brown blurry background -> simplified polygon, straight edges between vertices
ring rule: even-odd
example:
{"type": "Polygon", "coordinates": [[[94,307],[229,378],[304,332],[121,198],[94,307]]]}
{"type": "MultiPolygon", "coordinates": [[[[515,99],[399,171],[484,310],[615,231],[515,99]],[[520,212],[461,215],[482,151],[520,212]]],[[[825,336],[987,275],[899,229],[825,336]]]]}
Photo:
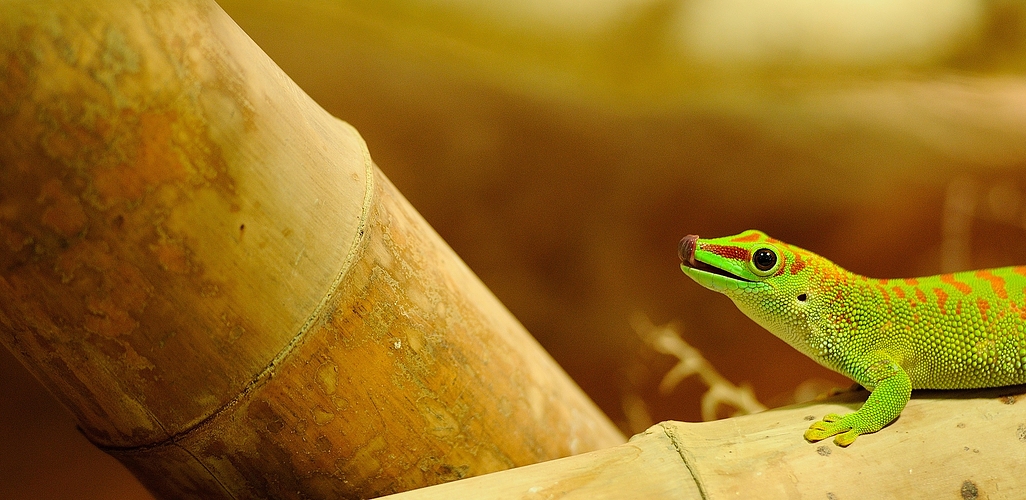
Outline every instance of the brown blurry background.
{"type": "MultiPolygon", "coordinates": [[[[661,378],[678,361],[646,347],[631,327],[630,317],[641,312],[657,324],[676,322],[682,335],[734,383],[750,383],[759,399],[771,407],[794,401],[796,386],[811,380],[816,387],[848,384],[755,326],[726,299],[691,282],[679,271],[676,242],[687,233],[718,237],[753,227],[822,254],[849,269],[879,278],[1026,263],[1026,9],[1014,1],[906,0],[861,6],[839,0],[812,3],[795,0],[519,0],[309,0],[300,2],[223,0],[219,3],[296,82],[330,112],[356,126],[377,163],[434,227],[593,399],[629,435],[664,419],[700,420],[699,401],[706,387],[688,378],[667,395],[656,390],[661,378]]],[[[70,416],[5,351],[0,353],[0,498],[147,498],[146,494],[118,463],[94,449],[76,432],[70,416]]]]}

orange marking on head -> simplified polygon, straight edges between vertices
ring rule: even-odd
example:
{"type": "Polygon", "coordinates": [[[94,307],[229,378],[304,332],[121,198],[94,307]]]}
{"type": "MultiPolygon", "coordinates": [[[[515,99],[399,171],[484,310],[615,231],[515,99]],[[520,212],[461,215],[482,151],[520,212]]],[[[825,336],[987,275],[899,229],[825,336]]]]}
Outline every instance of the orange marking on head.
{"type": "Polygon", "coordinates": [[[879,284],[884,285],[888,284],[889,282],[889,280],[885,279],[878,279],[879,284]]]}
{"type": "Polygon", "coordinates": [[[933,288],[932,290],[937,297],[937,303],[939,308],[940,314],[945,315],[947,314],[945,307],[948,296],[942,289],[938,288],[933,288]]]}
{"type": "Polygon", "coordinates": [[[963,294],[968,294],[972,292],[972,288],[968,284],[961,282],[957,281],[951,273],[943,274],[939,276],[940,280],[943,282],[953,286],[963,294]]]}
{"type": "Polygon", "coordinates": [[[910,286],[914,286],[918,285],[918,280],[914,278],[907,278],[903,280],[905,284],[910,286]]]}
{"type": "Polygon", "coordinates": [[[980,312],[981,318],[983,322],[987,322],[988,318],[988,312],[990,305],[988,301],[982,298],[977,298],[976,300],[977,306],[980,312]]]}
{"type": "Polygon", "coordinates": [[[1026,266],[1017,266],[1012,268],[1012,271],[1016,273],[1021,275],[1026,276],[1026,266]]]}
{"type": "Polygon", "coordinates": [[[802,259],[800,254],[795,254],[795,261],[791,264],[790,269],[790,274],[795,275],[807,266],[806,262],[802,259]]]}
{"type": "Polygon", "coordinates": [[[753,242],[761,240],[761,236],[758,232],[753,232],[747,235],[737,237],[730,240],[732,242],[753,242]]]}
{"type": "Polygon", "coordinates": [[[995,275],[988,270],[980,270],[975,273],[976,277],[983,279],[989,282],[993,291],[999,298],[1005,299],[1009,298],[1005,286],[1005,279],[995,275]]]}
{"type": "Polygon", "coordinates": [[[744,248],[735,246],[711,244],[702,244],[701,249],[722,257],[733,260],[737,260],[747,262],[751,257],[750,251],[744,248]]]}
{"type": "Polygon", "coordinates": [[[904,299],[906,296],[903,289],[902,288],[898,286],[893,286],[892,290],[896,296],[902,299],[904,299]]]}
{"type": "Polygon", "coordinates": [[[955,312],[956,316],[960,316],[962,313],[962,306],[963,302],[960,298],[960,300],[958,300],[956,304],[956,308],[955,312]]]}

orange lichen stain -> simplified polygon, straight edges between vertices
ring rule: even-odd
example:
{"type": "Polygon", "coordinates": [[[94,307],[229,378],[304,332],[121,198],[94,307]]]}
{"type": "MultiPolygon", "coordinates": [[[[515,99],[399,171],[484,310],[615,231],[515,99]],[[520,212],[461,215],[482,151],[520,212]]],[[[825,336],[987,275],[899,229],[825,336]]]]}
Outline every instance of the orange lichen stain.
{"type": "Polygon", "coordinates": [[[135,202],[142,198],[148,191],[165,184],[185,181],[188,177],[188,171],[179,158],[179,152],[175,146],[173,124],[177,117],[171,113],[141,113],[138,118],[138,130],[136,148],[125,152],[128,157],[127,162],[111,166],[97,166],[92,169],[94,187],[105,204],[110,204],[120,200],[135,202]]]}
{"type": "Polygon", "coordinates": [[[329,423],[335,418],[335,414],[322,408],[321,406],[317,406],[311,410],[313,420],[315,424],[320,426],[325,425],[329,423]]]}
{"type": "Polygon", "coordinates": [[[317,369],[315,382],[323,394],[327,395],[331,395],[335,393],[338,385],[338,366],[332,362],[326,362],[317,369]]]}
{"type": "Polygon", "coordinates": [[[41,216],[42,225],[49,227],[65,238],[70,238],[80,233],[85,227],[88,219],[79,199],[65,191],[60,179],[52,179],[43,184],[37,202],[47,205],[41,216]]]}
{"type": "Polygon", "coordinates": [[[378,458],[388,448],[388,444],[383,434],[379,434],[354,452],[350,457],[337,459],[334,466],[349,482],[366,481],[377,476],[381,473],[382,465],[378,458]]]}
{"type": "Polygon", "coordinates": [[[138,327],[138,322],[129,315],[127,311],[117,304],[109,297],[104,298],[88,297],[86,301],[87,314],[84,319],[84,326],[85,330],[108,338],[112,338],[129,333],[138,327]]]}
{"type": "Polygon", "coordinates": [[[150,246],[150,250],[154,253],[160,266],[167,271],[178,274],[186,274],[190,272],[191,268],[186,250],[179,244],[166,240],[150,246]]]}
{"type": "Polygon", "coordinates": [[[124,361],[127,366],[132,369],[140,372],[144,372],[154,370],[156,367],[149,359],[139,354],[131,344],[124,342],[123,345],[125,349],[124,361]]]}

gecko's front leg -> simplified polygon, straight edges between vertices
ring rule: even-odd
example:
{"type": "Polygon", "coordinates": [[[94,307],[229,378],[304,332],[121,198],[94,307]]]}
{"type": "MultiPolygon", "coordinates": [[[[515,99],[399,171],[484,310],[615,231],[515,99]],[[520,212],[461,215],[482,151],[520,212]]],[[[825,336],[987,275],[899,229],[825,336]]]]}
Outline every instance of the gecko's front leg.
{"type": "Polygon", "coordinates": [[[824,419],[813,424],[804,434],[806,441],[815,442],[836,435],[834,442],[840,446],[848,446],[861,434],[876,432],[896,419],[910,399],[911,385],[908,375],[897,363],[884,354],[877,354],[877,360],[868,366],[869,377],[873,383],[870,396],[860,409],[853,413],[842,416],[837,414],[826,415],[824,419]]]}

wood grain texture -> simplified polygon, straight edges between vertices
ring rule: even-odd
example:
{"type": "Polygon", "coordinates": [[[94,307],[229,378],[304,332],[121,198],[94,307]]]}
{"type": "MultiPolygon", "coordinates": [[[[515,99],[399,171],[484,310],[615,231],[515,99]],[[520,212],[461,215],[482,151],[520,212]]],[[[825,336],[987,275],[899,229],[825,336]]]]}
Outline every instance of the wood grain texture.
{"type": "Polygon", "coordinates": [[[389,496],[393,500],[425,500],[459,498],[517,499],[557,498],[566,499],[591,499],[600,498],[670,500],[749,498],[756,499],[939,498],[1017,499],[1022,497],[1022,468],[1026,460],[1026,385],[974,391],[918,391],[897,421],[877,433],[864,436],[845,449],[828,441],[810,444],[801,437],[805,428],[826,413],[852,411],[867,397],[865,390],[844,394],[825,401],[796,405],[741,417],[702,423],[662,422],[618,447],[389,496]]]}
{"type": "Polygon", "coordinates": [[[73,412],[88,438],[124,462],[154,492],[164,497],[289,498],[370,497],[615,445],[622,436],[372,164],[365,144],[353,128],[327,114],[290,81],[212,1],[160,2],[92,0],[84,2],[9,2],[0,6],[0,299],[0,341],[73,412]]]}

